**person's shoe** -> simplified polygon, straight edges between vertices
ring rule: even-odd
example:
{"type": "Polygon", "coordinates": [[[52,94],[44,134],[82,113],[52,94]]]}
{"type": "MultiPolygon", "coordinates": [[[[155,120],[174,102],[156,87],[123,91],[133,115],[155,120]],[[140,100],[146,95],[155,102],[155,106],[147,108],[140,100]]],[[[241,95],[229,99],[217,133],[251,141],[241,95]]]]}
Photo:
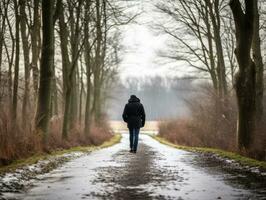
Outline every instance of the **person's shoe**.
{"type": "Polygon", "coordinates": [[[133,153],[133,150],[131,148],[129,152],[132,153],[133,153]]]}
{"type": "Polygon", "coordinates": [[[137,151],[135,150],[131,151],[134,153],[137,153],[137,151]]]}

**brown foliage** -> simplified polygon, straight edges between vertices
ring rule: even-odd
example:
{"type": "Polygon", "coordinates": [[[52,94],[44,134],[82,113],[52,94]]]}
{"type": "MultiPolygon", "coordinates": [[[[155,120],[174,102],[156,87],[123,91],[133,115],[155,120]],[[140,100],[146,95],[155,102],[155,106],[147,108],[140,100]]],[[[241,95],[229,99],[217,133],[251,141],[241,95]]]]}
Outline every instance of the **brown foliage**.
{"type": "MultiPolygon", "coordinates": [[[[191,112],[191,117],[188,119],[178,119],[162,122],[159,126],[159,135],[176,144],[190,146],[209,147],[218,148],[230,151],[236,151],[236,141],[237,109],[235,98],[234,96],[228,97],[226,101],[222,101],[210,90],[205,87],[202,91],[187,101],[191,112]]],[[[265,134],[266,126],[266,114],[260,123],[258,123],[251,149],[249,152],[241,152],[241,153],[254,158],[262,160],[266,160],[265,155],[266,138],[265,134]]]]}
{"type": "Polygon", "coordinates": [[[24,125],[18,120],[17,124],[12,124],[11,120],[11,116],[5,111],[1,111],[0,118],[0,166],[8,164],[15,160],[28,157],[39,153],[48,152],[48,153],[55,150],[66,149],[76,146],[99,145],[108,140],[112,137],[112,133],[109,128],[107,124],[102,123],[100,128],[93,125],[92,126],[90,134],[86,137],[83,133],[83,126],[77,124],[74,129],[70,131],[68,140],[63,140],[61,133],[62,123],[62,119],[58,117],[53,117],[50,121],[50,129],[47,141],[47,145],[43,146],[42,140],[41,136],[37,134],[32,125],[33,118],[28,120],[28,124],[24,125]]]}
{"type": "Polygon", "coordinates": [[[17,125],[21,123],[12,123],[11,117],[9,113],[5,111],[2,111],[0,115],[0,165],[9,163],[13,160],[21,158],[26,156],[30,156],[37,153],[42,151],[41,138],[37,135],[36,135],[31,127],[31,123],[21,126],[23,125],[17,125]]]}
{"type": "Polygon", "coordinates": [[[57,117],[55,117],[51,120],[50,129],[50,135],[48,141],[48,149],[54,149],[63,148],[63,149],[72,147],[76,146],[97,145],[95,146],[100,145],[105,141],[109,140],[112,136],[113,134],[110,130],[110,128],[106,122],[105,124],[104,119],[101,124],[101,127],[97,127],[94,123],[91,127],[91,130],[89,135],[84,135],[83,132],[83,125],[77,124],[75,126],[72,130],[70,130],[68,139],[66,140],[62,140],[61,130],[62,128],[62,119],[57,117]]]}
{"type": "Polygon", "coordinates": [[[203,146],[203,145],[199,139],[198,137],[195,137],[192,131],[190,126],[191,122],[189,119],[176,119],[178,120],[165,121],[160,123],[159,128],[159,135],[172,142],[176,144],[182,145],[193,146],[203,146]]]}
{"type": "MultiPolygon", "coordinates": [[[[256,129],[254,137],[254,139],[251,143],[252,148],[250,150],[248,153],[250,156],[261,160],[266,160],[266,110],[264,107],[264,114],[260,120],[256,122],[256,129]]],[[[265,97],[264,105],[266,105],[266,99],[265,97]]]]}
{"type": "Polygon", "coordinates": [[[204,88],[202,92],[197,94],[187,101],[189,107],[191,112],[191,118],[184,120],[185,119],[180,119],[168,122],[161,124],[159,128],[161,136],[166,137],[170,134],[173,139],[169,140],[178,144],[185,145],[193,146],[210,147],[216,147],[233,150],[235,147],[236,113],[236,108],[229,99],[226,103],[228,106],[221,106],[222,103],[225,104],[225,102],[221,102],[215,94],[211,91],[204,88]]]}

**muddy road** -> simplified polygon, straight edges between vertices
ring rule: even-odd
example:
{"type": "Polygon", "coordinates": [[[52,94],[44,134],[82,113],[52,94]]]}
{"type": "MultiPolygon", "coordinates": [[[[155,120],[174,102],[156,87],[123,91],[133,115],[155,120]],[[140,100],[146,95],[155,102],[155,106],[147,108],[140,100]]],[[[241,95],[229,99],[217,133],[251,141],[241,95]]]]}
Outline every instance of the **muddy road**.
{"type": "Polygon", "coordinates": [[[47,199],[51,200],[56,199],[72,200],[77,199],[119,199],[129,200],[170,199],[197,199],[201,200],[216,199],[266,199],[266,183],[265,177],[255,177],[245,173],[226,168],[219,163],[206,159],[196,154],[180,150],[161,144],[150,137],[146,135],[140,135],[139,150],[136,155],[128,152],[128,135],[124,133],[121,143],[111,147],[97,151],[73,160],[47,174],[38,177],[38,180],[34,181],[32,186],[21,193],[11,193],[5,194],[5,199],[29,199],[27,200],[47,199]]]}

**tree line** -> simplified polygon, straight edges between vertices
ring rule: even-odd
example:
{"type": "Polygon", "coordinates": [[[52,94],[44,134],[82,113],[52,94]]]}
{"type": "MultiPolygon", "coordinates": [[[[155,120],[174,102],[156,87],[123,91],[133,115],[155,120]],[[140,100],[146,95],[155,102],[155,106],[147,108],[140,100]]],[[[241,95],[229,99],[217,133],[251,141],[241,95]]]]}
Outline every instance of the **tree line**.
{"type": "MultiPolygon", "coordinates": [[[[229,115],[228,107],[229,99],[236,94],[238,109],[237,132],[237,145],[239,150],[244,151],[248,151],[251,147],[256,136],[255,132],[265,122],[264,104],[264,72],[263,53],[262,42],[265,42],[265,23],[266,19],[265,12],[265,0],[244,0],[246,1],[233,0],[229,1],[225,0],[179,0],[177,1],[162,1],[156,5],[157,10],[162,14],[168,17],[169,21],[163,22],[159,21],[153,25],[158,30],[162,31],[172,38],[167,52],[159,52],[162,57],[181,62],[185,65],[193,68],[197,70],[198,76],[208,76],[214,92],[217,98],[216,107],[216,112],[223,115],[226,119],[229,115]]],[[[265,131],[263,140],[265,140],[265,131]]]]}
{"type": "Polygon", "coordinates": [[[91,124],[100,125],[104,114],[102,106],[106,98],[108,89],[117,75],[117,68],[119,61],[119,53],[121,46],[119,42],[120,34],[118,27],[131,21],[135,16],[128,16],[123,13],[123,8],[113,1],[109,0],[2,0],[0,4],[0,99],[1,111],[9,113],[14,129],[20,124],[29,127],[34,119],[33,127],[42,137],[45,144],[49,131],[49,121],[56,116],[62,118],[62,138],[67,140],[69,131],[78,124],[82,124],[84,134],[89,136],[91,124]]]}
{"type": "Polygon", "coordinates": [[[141,102],[145,108],[146,116],[146,120],[157,121],[169,119],[176,117],[182,118],[190,116],[190,114],[186,101],[191,98],[193,98],[193,94],[197,93],[197,88],[193,82],[197,77],[182,77],[182,78],[166,76],[157,76],[151,77],[147,76],[142,78],[136,77],[129,77],[124,81],[119,81],[114,88],[111,96],[112,98],[108,103],[108,115],[111,120],[122,120],[121,112],[123,112],[124,106],[128,100],[130,95],[133,94],[140,98],[141,102]]]}

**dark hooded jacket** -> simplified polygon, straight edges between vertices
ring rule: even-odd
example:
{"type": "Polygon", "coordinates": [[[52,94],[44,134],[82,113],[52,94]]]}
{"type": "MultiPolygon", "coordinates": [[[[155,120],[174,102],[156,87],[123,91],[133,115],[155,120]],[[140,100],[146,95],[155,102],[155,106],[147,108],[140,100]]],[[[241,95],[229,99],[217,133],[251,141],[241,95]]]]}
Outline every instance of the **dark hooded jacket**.
{"type": "Polygon", "coordinates": [[[145,111],[143,106],[140,102],[140,99],[135,96],[136,95],[131,95],[130,99],[129,99],[127,104],[125,106],[124,111],[122,116],[124,121],[128,123],[127,124],[128,128],[139,128],[144,127],[145,123],[145,111]]]}

